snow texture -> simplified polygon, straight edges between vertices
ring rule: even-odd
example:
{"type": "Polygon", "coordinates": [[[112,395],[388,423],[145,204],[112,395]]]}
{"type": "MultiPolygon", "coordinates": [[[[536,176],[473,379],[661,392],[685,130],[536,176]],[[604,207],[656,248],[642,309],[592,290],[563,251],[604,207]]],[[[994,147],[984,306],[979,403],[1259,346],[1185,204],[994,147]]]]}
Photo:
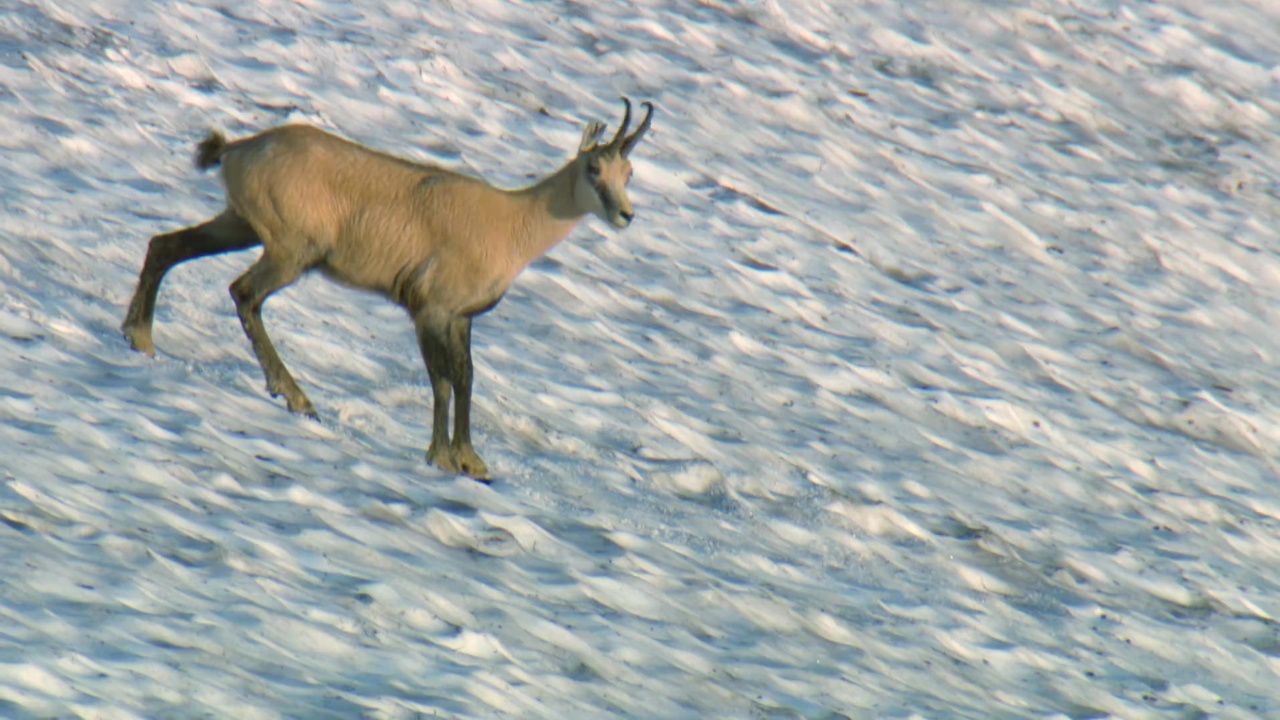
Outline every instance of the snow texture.
{"type": "Polygon", "coordinates": [[[1280,4],[1262,1],[1128,3],[1099,0],[856,2],[682,0],[467,2],[3,0],[0,32],[0,718],[46,718],[1115,718],[1280,717],[1280,96],[1280,4]],[[634,152],[636,223],[619,233],[592,219],[518,280],[501,307],[476,323],[476,444],[499,478],[488,487],[426,465],[430,395],[408,318],[387,301],[308,278],[267,303],[266,325],[323,419],[297,419],[268,394],[225,289],[253,252],[185,264],[170,275],[159,298],[155,360],[131,351],[117,331],[151,235],[205,220],[222,207],[218,180],[191,168],[192,145],[212,126],[236,136],[300,120],[409,158],[442,163],[513,188],[554,169],[570,155],[587,120],[618,121],[623,94],[658,105],[653,129],[634,152]]]}

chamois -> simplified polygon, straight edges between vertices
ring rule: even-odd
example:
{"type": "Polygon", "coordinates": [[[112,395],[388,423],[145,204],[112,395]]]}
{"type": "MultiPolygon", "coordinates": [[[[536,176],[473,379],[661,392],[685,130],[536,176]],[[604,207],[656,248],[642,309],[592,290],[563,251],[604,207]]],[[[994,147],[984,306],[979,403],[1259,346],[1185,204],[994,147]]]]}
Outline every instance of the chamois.
{"type": "Polygon", "coordinates": [[[486,480],[490,472],[471,444],[470,422],[473,369],[470,344],[473,318],[492,309],[525,267],[563,240],[585,215],[593,214],[621,230],[635,217],[626,190],[632,171],[628,155],[650,127],[654,108],[649,102],[639,127],[629,135],[632,104],[624,97],[625,115],[609,143],[600,144],[604,123],[588,123],[574,158],[555,172],[524,189],[506,190],[442,167],[396,158],[304,124],[285,125],[229,142],[216,130],[198,145],[196,163],[201,170],[221,165],[228,207],[208,222],[152,237],[122,329],[133,348],[153,356],[152,324],[158,288],[169,269],[188,260],[263,245],[261,257],[229,287],[242,325],[265,376],[268,393],[285,398],[289,411],[315,417],[315,408],[283,364],[265,330],[260,312],[265,299],[315,268],[342,284],[377,292],[405,308],[411,315],[433,390],[433,430],[426,460],[445,470],[486,480]],[[455,401],[452,439],[448,427],[451,395],[455,401]]]}

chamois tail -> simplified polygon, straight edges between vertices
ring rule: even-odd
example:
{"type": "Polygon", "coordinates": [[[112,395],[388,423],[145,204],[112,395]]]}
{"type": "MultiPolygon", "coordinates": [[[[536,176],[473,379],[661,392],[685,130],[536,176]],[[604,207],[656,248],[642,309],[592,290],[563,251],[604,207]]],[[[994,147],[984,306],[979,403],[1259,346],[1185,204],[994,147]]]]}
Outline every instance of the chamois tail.
{"type": "Polygon", "coordinates": [[[218,165],[221,161],[222,155],[227,145],[225,136],[221,132],[214,130],[206,138],[198,144],[195,159],[197,168],[205,170],[218,165]]]}

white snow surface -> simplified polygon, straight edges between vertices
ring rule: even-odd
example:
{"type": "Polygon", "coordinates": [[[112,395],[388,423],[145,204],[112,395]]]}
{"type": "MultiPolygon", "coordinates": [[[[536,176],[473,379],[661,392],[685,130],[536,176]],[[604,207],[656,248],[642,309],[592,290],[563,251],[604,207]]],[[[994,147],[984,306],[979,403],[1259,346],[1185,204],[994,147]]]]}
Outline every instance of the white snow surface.
{"type": "Polygon", "coordinates": [[[1280,183],[1280,5],[1266,0],[1137,2],[1082,0],[863,2],[667,0],[497,2],[3,0],[0,20],[0,718],[909,718],[1280,718],[1280,183]],[[431,398],[409,319],[389,302],[311,277],[267,303],[266,325],[323,418],[298,419],[268,395],[225,288],[257,251],[182,265],[161,288],[154,360],[130,350],[118,330],[151,235],[205,220],[222,208],[218,178],[192,169],[193,144],[212,126],[239,135],[302,120],[412,159],[444,163],[512,188],[553,170],[572,154],[585,121],[618,121],[623,94],[658,105],[652,130],[634,152],[636,222],[623,233],[588,218],[475,326],[477,447],[498,477],[489,487],[425,464],[431,398]]]}

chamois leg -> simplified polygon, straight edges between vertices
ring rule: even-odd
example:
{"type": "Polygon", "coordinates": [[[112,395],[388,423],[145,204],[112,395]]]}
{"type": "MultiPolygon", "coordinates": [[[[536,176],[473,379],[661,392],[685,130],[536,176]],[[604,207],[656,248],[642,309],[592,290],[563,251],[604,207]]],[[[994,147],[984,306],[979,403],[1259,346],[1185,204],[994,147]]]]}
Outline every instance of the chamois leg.
{"type": "Polygon", "coordinates": [[[471,353],[471,318],[463,317],[451,321],[448,334],[450,371],[455,397],[455,423],[452,441],[454,460],[461,472],[480,480],[487,480],[490,476],[486,465],[473,448],[470,435],[470,418],[473,377],[473,365],[471,353]]]}
{"type": "Polygon", "coordinates": [[[433,392],[433,415],[432,438],[426,455],[427,461],[448,472],[458,472],[459,468],[455,462],[448,432],[448,423],[452,386],[446,375],[446,351],[442,336],[424,321],[418,321],[416,327],[420,349],[429,374],[433,392]]]}
{"type": "Polygon", "coordinates": [[[291,412],[317,417],[313,405],[297,384],[278,355],[263,325],[261,311],[264,301],[274,292],[289,285],[300,276],[303,268],[278,262],[267,252],[245,273],[231,284],[230,292],[236,304],[238,315],[265,376],[268,393],[275,397],[283,395],[291,412]]]}
{"type": "Polygon", "coordinates": [[[427,452],[427,460],[448,472],[459,472],[480,480],[486,480],[490,477],[487,468],[472,446],[470,436],[470,400],[472,381],[472,367],[470,355],[470,318],[445,318],[422,316],[417,325],[419,341],[432,383],[434,399],[432,442],[427,452]],[[453,399],[455,412],[453,437],[451,442],[448,428],[450,399],[453,399]]]}
{"type": "Polygon", "coordinates": [[[157,235],[151,239],[137,286],[121,328],[124,335],[134,349],[154,356],[155,350],[152,335],[152,325],[157,295],[162,281],[167,272],[178,264],[201,257],[249,248],[261,244],[261,240],[247,222],[228,209],[210,221],[174,232],[157,235]]]}

